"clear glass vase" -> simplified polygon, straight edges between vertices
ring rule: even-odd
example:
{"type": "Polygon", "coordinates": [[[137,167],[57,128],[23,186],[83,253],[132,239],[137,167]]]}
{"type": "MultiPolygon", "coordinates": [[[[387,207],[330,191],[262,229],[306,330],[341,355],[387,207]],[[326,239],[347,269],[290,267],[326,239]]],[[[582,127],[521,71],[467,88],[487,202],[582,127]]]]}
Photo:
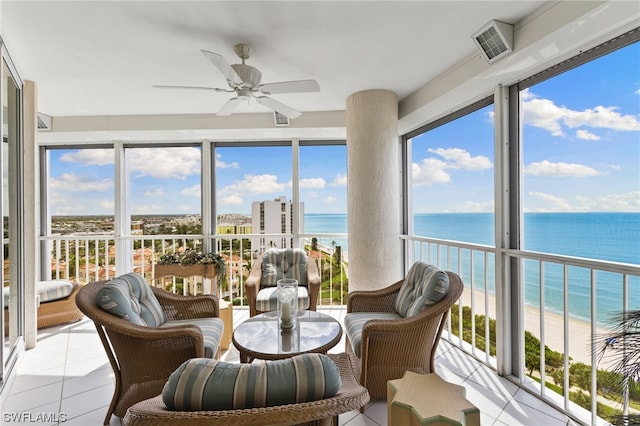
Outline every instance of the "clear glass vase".
{"type": "Polygon", "coordinates": [[[277,308],[279,324],[282,329],[289,329],[294,328],[297,320],[298,300],[298,283],[297,279],[285,278],[277,281],[277,308]]]}

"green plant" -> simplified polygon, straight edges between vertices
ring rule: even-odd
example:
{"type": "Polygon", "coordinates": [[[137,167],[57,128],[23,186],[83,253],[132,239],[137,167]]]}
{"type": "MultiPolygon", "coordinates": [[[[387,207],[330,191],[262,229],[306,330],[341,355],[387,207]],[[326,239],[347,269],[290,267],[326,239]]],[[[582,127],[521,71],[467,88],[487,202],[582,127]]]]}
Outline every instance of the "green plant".
{"type": "MultiPolygon", "coordinates": [[[[640,310],[633,310],[620,313],[613,317],[611,323],[611,332],[603,336],[598,342],[598,363],[605,361],[608,371],[614,373],[618,380],[612,384],[614,392],[622,395],[626,392],[632,393],[640,380],[640,310]]],[[[608,418],[612,424],[640,424],[640,415],[636,414],[628,414],[630,415],[615,416],[608,418]]]]}
{"type": "Polygon", "coordinates": [[[220,275],[224,277],[226,273],[226,263],[223,257],[216,253],[204,253],[189,249],[182,252],[174,252],[161,255],[158,262],[160,264],[179,264],[182,266],[187,266],[199,264],[214,264],[220,272],[220,275]]]}

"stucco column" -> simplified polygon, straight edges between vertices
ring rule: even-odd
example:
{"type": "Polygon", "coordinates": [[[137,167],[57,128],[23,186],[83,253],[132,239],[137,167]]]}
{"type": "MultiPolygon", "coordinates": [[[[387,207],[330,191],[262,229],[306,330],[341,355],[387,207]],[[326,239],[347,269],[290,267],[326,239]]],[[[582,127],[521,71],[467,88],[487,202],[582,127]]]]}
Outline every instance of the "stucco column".
{"type": "Polygon", "coordinates": [[[348,235],[349,291],[378,289],[389,285],[401,278],[402,265],[401,261],[401,245],[398,237],[400,230],[399,162],[398,137],[398,100],[395,93],[385,90],[368,90],[353,94],[346,99],[346,113],[348,180],[347,196],[348,202],[348,235]]]}

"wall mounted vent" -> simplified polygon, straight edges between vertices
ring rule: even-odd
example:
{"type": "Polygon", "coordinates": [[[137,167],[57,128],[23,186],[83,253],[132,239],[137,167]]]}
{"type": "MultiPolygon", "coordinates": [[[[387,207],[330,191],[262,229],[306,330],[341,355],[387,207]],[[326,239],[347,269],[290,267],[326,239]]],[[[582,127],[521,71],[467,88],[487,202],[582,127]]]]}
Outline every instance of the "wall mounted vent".
{"type": "Polygon", "coordinates": [[[52,127],[52,117],[42,113],[37,113],[37,123],[38,131],[50,131],[52,127]]]}
{"type": "Polygon", "coordinates": [[[290,122],[288,117],[276,111],[273,112],[274,116],[275,125],[278,126],[289,126],[290,122]]]}
{"type": "Polygon", "coordinates": [[[472,37],[478,47],[487,61],[491,63],[507,55],[513,51],[513,25],[499,21],[492,20],[475,33],[472,37]]]}

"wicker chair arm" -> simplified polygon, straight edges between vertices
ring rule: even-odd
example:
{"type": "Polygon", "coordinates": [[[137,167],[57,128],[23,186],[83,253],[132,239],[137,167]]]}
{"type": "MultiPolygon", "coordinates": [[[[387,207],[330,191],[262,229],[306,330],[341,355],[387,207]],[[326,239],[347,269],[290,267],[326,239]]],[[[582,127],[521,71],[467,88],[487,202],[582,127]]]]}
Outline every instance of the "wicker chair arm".
{"type": "Polygon", "coordinates": [[[262,258],[258,257],[253,263],[249,276],[245,281],[245,288],[248,292],[249,289],[255,289],[256,294],[259,289],[262,275],[262,258]]]}
{"type": "Polygon", "coordinates": [[[356,291],[349,294],[347,302],[347,313],[354,312],[395,312],[394,303],[396,296],[400,289],[403,279],[391,285],[380,290],[366,291],[356,291]]]}
{"type": "Polygon", "coordinates": [[[154,294],[158,300],[168,320],[175,320],[203,318],[219,317],[219,304],[217,296],[208,294],[207,295],[187,296],[176,294],[154,287],[152,287],[154,294]]]}

